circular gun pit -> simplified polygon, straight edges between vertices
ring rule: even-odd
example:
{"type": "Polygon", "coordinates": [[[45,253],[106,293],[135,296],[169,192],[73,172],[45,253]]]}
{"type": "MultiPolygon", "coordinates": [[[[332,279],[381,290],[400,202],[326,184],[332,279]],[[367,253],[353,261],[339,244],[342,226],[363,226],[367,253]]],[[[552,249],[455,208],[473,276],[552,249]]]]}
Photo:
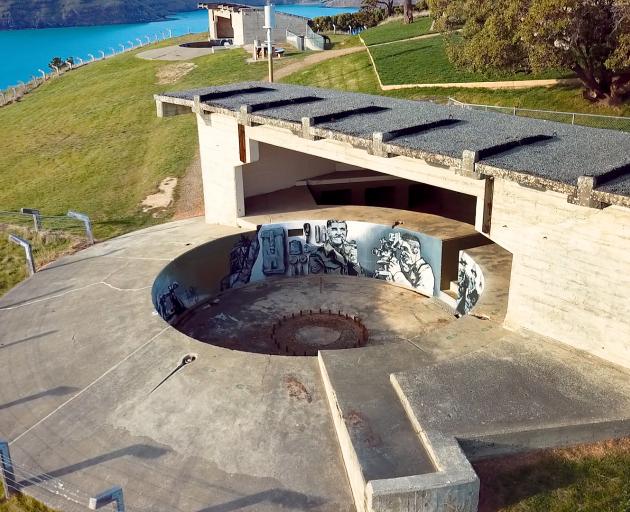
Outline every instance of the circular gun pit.
{"type": "Polygon", "coordinates": [[[189,311],[172,326],[198,341],[238,351],[287,356],[316,356],[319,350],[353,349],[358,351],[363,347],[413,339],[427,332],[456,320],[436,299],[423,296],[410,290],[372,279],[330,275],[274,278],[227,290],[189,311]]]}

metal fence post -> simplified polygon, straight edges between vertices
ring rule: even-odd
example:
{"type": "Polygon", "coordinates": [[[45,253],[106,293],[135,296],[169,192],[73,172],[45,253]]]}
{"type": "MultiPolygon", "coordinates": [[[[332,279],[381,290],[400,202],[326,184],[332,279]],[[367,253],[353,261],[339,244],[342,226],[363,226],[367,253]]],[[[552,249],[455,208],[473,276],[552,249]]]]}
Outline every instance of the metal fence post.
{"type": "Polygon", "coordinates": [[[120,486],[116,486],[96,496],[89,499],[88,506],[90,510],[96,510],[111,503],[116,503],[116,512],[125,512],[124,498],[122,489],[120,486]]]}
{"type": "Polygon", "coordinates": [[[13,493],[17,492],[17,488],[12,461],[10,454],[8,442],[0,440],[0,481],[4,487],[5,497],[8,499],[13,493]]]}
{"type": "Polygon", "coordinates": [[[94,239],[92,229],[91,221],[89,217],[85,214],[73,211],[68,211],[67,214],[68,217],[74,218],[83,222],[85,226],[86,234],[91,244],[94,244],[94,239]]]}
{"type": "Polygon", "coordinates": [[[576,124],[575,123],[575,113],[572,113],[572,125],[576,124]]]}
{"type": "Polygon", "coordinates": [[[29,275],[32,275],[36,272],[35,267],[31,244],[27,241],[15,235],[10,234],[8,238],[9,242],[15,243],[16,245],[20,245],[25,251],[26,258],[29,275]]]}
{"type": "Polygon", "coordinates": [[[34,229],[37,233],[41,228],[41,214],[40,210],[32,208],[21,208],[20,211],[23,214],[32,215],[33,219],[34,227],[34,229]]]}

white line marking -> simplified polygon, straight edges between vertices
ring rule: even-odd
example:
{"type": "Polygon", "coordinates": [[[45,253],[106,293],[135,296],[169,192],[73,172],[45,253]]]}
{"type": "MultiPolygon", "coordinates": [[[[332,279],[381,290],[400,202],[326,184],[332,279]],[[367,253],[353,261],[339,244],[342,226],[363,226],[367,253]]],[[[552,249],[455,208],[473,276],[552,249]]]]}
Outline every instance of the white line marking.
{"type": "Polygon", "coordinates": [[[88,390],[130,358],[160,336],[171,327],[167,326],[143,344],[129,354],[80,391],[37,422],[8,443],[10,445],[14,443],[55,414],[68,404],[88,390]]]}

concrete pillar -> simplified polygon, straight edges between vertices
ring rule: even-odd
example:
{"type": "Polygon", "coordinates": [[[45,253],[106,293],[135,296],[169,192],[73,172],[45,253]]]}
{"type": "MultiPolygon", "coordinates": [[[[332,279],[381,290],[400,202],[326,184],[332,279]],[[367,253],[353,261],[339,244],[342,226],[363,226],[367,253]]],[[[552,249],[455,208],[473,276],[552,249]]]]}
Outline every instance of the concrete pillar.
{"type": "Polygon", "coordinates": [[[258,161],[258,143],[250,140],[245,134],[245,162],[241,160],[243,151],[239,144],[239,125],[235,119],[223,116],[198,114],[197,119],[199,131],[199,138],[206,222],[212,224],[237,225],[237,219],[245,215],[243,180],[243,164],[258,161]]]}

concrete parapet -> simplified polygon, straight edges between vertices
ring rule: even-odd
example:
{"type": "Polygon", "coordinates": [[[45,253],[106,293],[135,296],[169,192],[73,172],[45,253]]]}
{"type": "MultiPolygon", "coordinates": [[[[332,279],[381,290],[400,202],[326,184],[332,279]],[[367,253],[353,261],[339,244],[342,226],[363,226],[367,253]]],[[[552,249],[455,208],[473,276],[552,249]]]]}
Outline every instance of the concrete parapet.
{"type": "Polygon", "coordinates": [[[170,102],[165,102],[159,99],[155,99],[156,103],[157,117],[161,118],[165,117],[169,117],[191,113],[191,106],[177,104],[170,102]]]}

